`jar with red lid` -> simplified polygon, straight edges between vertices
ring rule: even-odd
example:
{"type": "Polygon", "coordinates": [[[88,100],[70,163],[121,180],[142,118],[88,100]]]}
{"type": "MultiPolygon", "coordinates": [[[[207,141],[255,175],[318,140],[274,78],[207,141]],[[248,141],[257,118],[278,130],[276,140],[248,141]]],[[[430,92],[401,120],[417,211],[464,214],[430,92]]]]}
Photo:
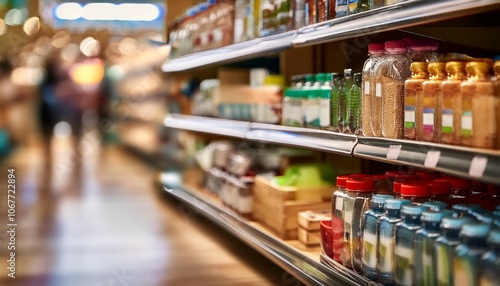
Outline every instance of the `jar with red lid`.
{"type": "Polygon", "coordinates": [[[411,201],[415,204],[419,205],[430,200],[431,195],[429,186],[427,182],[405,182],[401,184],[401,197],[411,201]]]}
{"type": "Polygon", "coordinates": [[[468,198],[471,194],[472,187],[472,183],[469,181],[462,179],[454,178],[452,179],[448,179],[452,186],[452,190],[450,196],[450,197],[454,203],[462,203],[468,199],[468,198]]]}
{"type": "Polygon", "coordinates": [[[437,179],[439,180],[430,181],[428,184],[430,188],[431,198],[432,201],[439,201],[448,203],[450,200],[450,196],[452,187],[451,183],[446,180],[442,179],[437,179]]]}
{"type": "Polygon", "coordinates": [[[332,258],[338,262],[342,263],[342,248],[344,232],[344,223],[342,217],[343,208],[344,204],[344,200],[347,196],[345,187],[346,181],[350,178],[346,174],[341,176],[337,176],[336,181],[337,189],[332,195],[332,240],[333,238],[332,245],[333,256],[332,258]]]}
{"type": "Polygon", "coordinates": [[[344,201],[343,213],[342,217],[344,222],[344,233],[342,257],[342,263],[346,266],[351,268],[358,272],[362,272],[361,249],[362,244],[361,239],[362,235],[361,230],[362,214],[369,209],[370,200],[374,189],[374,180],[370,178],[361,178],[359,179],[348,179],[346,182],[346,189],[347,195],[344,201]]]}
{"type": "Polygon", "coordinates": [[[415,171],[415,174],[421,177],[420,178],[420,179],[425,181],[429,181],[442,178],[441,177],[441,175],[439,172],[427,171],[417,170],[419,171],[415,171]]]}
{"type": "Polygon", "coordinates": [[[491,185],[487,185],[487,193],[479,200],[473,200],[472,203],[476,203],[481,205],[484,208],[491,211],[494,211],[496,207],[500,209],[500,188],[499,186],[491,185]]]}
{"type": "Polygon", "coordinates": [[[398,199],[402,198],[401,197],[401,186],[403,182],[394,182],[393,187],[393,196],[398,199]]]}

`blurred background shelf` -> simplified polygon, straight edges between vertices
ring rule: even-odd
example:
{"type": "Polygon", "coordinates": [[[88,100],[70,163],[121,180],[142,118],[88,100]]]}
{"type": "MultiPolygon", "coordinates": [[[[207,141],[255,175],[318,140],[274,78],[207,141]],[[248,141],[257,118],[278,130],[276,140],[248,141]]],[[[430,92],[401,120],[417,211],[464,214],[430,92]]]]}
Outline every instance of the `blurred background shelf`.
{"type": "Polygon", "coordinates": [[[278,238],[263,229],[254,223],[241,217],[221,204],[218,204],[199,193],[199,191],[193,190],[183,185],[181,175],[175,170],[165,172],[161,174],[160,182],[165,193],[180,200],[194,209],[194,213],[203,215],[222,227],[230,233],[238,238],[267,257],[285,270],[289,272],[299,279],[307,285],[370,285],[369,281],[361,276],[347,271],[339,271],[328,267],[320,263],[319,254],[300,250],[293,246],[293,241],[285,241],[278,238]]]}

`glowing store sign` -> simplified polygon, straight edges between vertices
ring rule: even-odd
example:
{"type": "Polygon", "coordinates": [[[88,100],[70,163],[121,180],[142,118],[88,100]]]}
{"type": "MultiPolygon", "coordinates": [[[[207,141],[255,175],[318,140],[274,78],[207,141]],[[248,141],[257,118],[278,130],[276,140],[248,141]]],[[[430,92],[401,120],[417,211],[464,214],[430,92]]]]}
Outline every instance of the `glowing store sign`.
{"type": "Polygon", "coordinates": [[[55,18],[62,20],[78,20],[80,19],[94,21],[138,21],[151,22],[160,19],[163,15],[163,10],[160,6],[148,3],[123,3],[119,4],[107,3],[91,3],[84,5],[74,2],[68,2],[57,5],[54,11],[55,18]]]}

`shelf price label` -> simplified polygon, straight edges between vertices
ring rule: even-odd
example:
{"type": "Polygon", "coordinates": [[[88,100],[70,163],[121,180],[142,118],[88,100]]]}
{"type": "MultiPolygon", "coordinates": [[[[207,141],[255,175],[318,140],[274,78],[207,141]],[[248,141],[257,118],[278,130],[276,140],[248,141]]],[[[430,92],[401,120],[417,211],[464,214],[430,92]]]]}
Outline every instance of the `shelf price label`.
{"type": "Polygon", "coordinates": [[[477,178],[483,177],[488,162],[488,158],[483,156],[476,156],[472,159],[471,164],[469,170],[469,175],[473,177],[479,177],[477,178]]]}
{"type": "Polygon", "coordinates": [[[402,147],[402,145],[390,145],[387,153],[386,158],[392,160],[396,160],[399,158],[402,147]]]}
{"type": "Polygon", "coordinates": [[[425,167],[434,168],[436,167],[440,159],[441,153],[441,151],[428,151],[428,152],[425,159],[424,164],[425,167]]]}

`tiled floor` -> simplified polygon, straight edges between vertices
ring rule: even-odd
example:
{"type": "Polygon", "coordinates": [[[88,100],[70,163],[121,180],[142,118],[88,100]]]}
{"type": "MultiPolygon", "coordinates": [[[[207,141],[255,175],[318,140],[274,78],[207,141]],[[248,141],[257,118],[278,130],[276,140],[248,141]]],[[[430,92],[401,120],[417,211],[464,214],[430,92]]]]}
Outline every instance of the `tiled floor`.
{"type": "Polygon", "coordinates": [[[65,139],[57,139],[54,143],[52,166],[52,180],[47,180],[48,168],[44,163],[42,148],[20,148],[6,161],[0,162],[0,285],[59,285],[63,286],[96,285],[134,286],[155,285],[298,285],[297,281],[290,279],[290,275],[248,247],[199,215],[185,215],[186,207],[181,202],[166,199],[158,193],[154,186],[155,171],[132,155],[115,146],[101,147],[98,142],[89,143],[82,155],[74,151],[65,139]],[[7,193],[6,188],[7,170],[12,167],[16,169],[17,190],[16,195],[16,279],[8,278],[7,260],[7,193]],[[79,159],[83,159],[81,165],[77,163],[79,159]]]}

